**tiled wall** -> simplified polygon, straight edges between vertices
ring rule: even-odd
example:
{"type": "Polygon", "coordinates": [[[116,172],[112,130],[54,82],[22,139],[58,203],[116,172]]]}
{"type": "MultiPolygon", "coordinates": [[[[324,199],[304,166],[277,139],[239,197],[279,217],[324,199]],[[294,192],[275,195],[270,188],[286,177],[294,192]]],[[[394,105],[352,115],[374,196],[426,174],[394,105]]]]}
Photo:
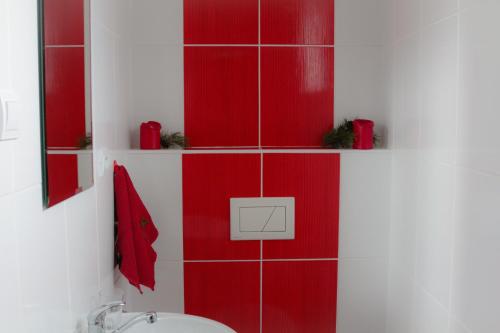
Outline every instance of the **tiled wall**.
{"type": "MultiPolygon", "coordinates": [[[[2,323],[1,332],[32,333],[62,333],[77,332],[83,327],[86,314],[101,302],[109,301],[113,297],[113,211],[112,174],[111,167],[95,174],[96,186],[48,210],[42,208],[40,126],[39,119],[37,44],[37,23],[36,0],[0,0],[0,46],[2,50],[0,70],[0,90],[13,90],[18,97],[16,108],[19,112],[20,135],[17,140],[0,142],[0,225],[4,228],[0,234],[0,264],[2,272],[0,276],[0,319],[2,323]],[[4,52],[11,54],[5,59],[4,52]]],[[[111,120],[123,110],[112,107],[129,95],[121,90],[116,76],[108,74],[117,61],[118,52],[109,52],[123,31],[109,24],[123,1],[97,2],[93,7],[93,53],[95,92],[93,97],[94,107],[94,147],[99,151],[109,151],[122,145],[118,139],[120,131],[111,120]],[[111,86],[112,95],[102,86],[111,86]]],[[[124,127],[122,131],[125,138],[128,133],[124,127]]],[[[53,36],[60,39],[67,36],[53,36]]]]}
{"type": "Polygon", "coordinates": [[[500,292],[499,279],[500,230],[498,220],[498,204],[500,200],[500,142],[496,136],[500,104],[498,99],[500,42],[498,38],[500,3],[496,1],[443,0],[439,1],[397,1],[392,1],[393,23],[393,53],[391,94],[392,98],[392,143],[394,157],[393,174],[393,205],[388,332],[439,332],[460,333],[500,331],[500,321],[497,312],[500,292]]]}
{"type": "MultiPolygon", "coordinates": [[[[146,291],[143,296],[132,287],[126,287],[127,303],[131,311],[150,309],[166,312],[192,311],[227,322],[229,312],[236,322],[229,321],[230,326],[248,322],[247,331],[258,327],[259,313],[254,311],[260,304],[259,281],[263,283],[263,312],[270,315],[263,318],[264,330],[273,331],[278,324],[291,332],[308,327],[317,330],[319,325],[330,330],[336,308],[336,333],[385,333],[388,240],[389,236],[390,186],[391,153],[384,151],[361,152],[341,151],[340,179],[338,255],[335,240],[336,223],[317,223],[319,219],[313,219],[311,230],[301,230],[296,241],[267,241],[263,248],[263,279],[253,273],[255,268],[260,272],[260,241],[229,242],[228,210],[227,203],[229,195],[260,195],[260,150],[251,150],[243,154],[232,151],[183,151],[168,150],[155,152],[131,151],[120,157],[119,162],[126,165],[137,188],[160,231],[160,238],[154,245],[158,255],[158,263],[156,268],[157,288],[155,292],[146,291]],[[185,205],[194,215],[199,210],[200,215],[187,218],[190,224],[184,226],[184,233],[193,236],[183,240],[183,176],[182,156],[190,161],[191,173],[199,171],[186,182],[195,193],[184,199],[185,205]],[[316,307],[309,303],[318,293],[310,281],[317,281],[326,288],[328,297],[319,296],[324,317],[315,317],[316,307]],[[282,284],[275,283],[282,273],[280,263],[286,271],[296,274],[282,284]],[[237,289],[242,284],[229,279],[235,276],[251,289],[249,293],[237,289]],[[290,286],[300,284],[307,295],[296,295],[290,286]],[[191,293],[207,292],[207,297],[184,297],[184,291],[191,293]],[[245,303],[244,314],[235,309],[232,302],[245,303]],[[209,175],[219,181],[215,187],[209,187],[209,175]],[[317,236],[320,231],[332,235],[330,242],[323,235],[317,236]],[[318,240],[317,246],[307,237],[313,234],[318,240]],[[337,304],[331,302],[336,284],[337,304]],[[215,284],[214,291],[207,288],[207,282],[215,284]],[[247,279],[247,270],[258,280],[247,279]],[[217,273],[220,268],[228,277],[217,273]],[[214,164],[225,167],[219,171],[214,164]],[[240,182],[233,179],[242,174],[240,182]],[[239,295],[232,300],[230,293],[239,295]],[[288,322],[288,317],[299,320],[288,322]],[[235,166],[234,170],[226,166],[230,164],[235,166]],[[210,217],[204,219],[202,211],[210,217]],[[301,309],[302,304],[307,305],[307,309],[301,309]],[[228,191],[217,190],[221,186],[228,191]],[[312,273],[303,276],[305,270],[312,273]]],[[[302,220],[319,215],[315,213],[324,202],[301,201],[318,196],[303,193],[315,191],[326,192],[339,168],[334,165],[338,153],[330,151],[267,151],[264,169],[265,182],[262,187],[265,195],[293,193],[312,213],[299,212],[302,220]],[[280,168],[287,172],[275,180],[269,179],[280,168]],[[298,176],[315,163],[304,179],[298,176]],[[331,174],[323,179],[313,172],[331,174]],[[325,171],[327,165],[333,166],[330,171],[325,171]]],[[[335,205],[331,205],[327,215],[335,214],[335,205]]],[[[327,194],[319,200],[329,200],[327,194]]]]}
{"type": "MultiPolygon", "coordinates": [[[[326,125],[340,122],[346,117],[363,117],[375,120],[377,132],[386,134],[387,114],[386,34],[388,23],[388,0],[335,0],[335,24],[325,23],[333,17],[327,17],[321,12],[316,18],[321,17],[320,24],[328,24],[331,28],[319,32],[314,30],[315,25],[307,26],[311,33],[289,29],[289,20],[300,26],[305,19],[294,16],[303,4],[312,5],[312,11],[317,15],[321,1],[304,1],[261,1],[261,16],[268,12],[269,26],[261,26],[261,51],[266,49],[270,52],[267,64],[271,64],[276,55],[275,46],[279,46],[288,61],[269,73],[269,81],[262,77],[259,81],[271,89],[278,83],[276,92],[283,96],[283,106],[288,107],[292,106],[295,113],[288,115],[285,109],[275,107],[279,101],[271,96],[267,104],[268,112],[261,110],[261,117],[268,115],[267,120],[261,119],[261,127],[267,126],[268,140],[274,141],[286,136],[291,142],[283,140],[277,145],[303,145],[302,140],[312,141],[314,136],[317,145],[326,125]],[[323,81],[304,81],[304,94],[292,102],[286,94],[299,88],[275,75],[283,75],[286,79],[299,78],[306,72],[314,73],[313,77],[321,77],[323,81]],[[335,98],[327,96],[329,89],[317,99],[314,107],[325,112],[316,111],[313,118],[308,110],[312,110],[313,91],[327,81],[334,86],[335,98]],[[322,51],[331,53],[330,62],[317,65],[314,61],[321,58],[322,51]],[[272,6],[279,3],[287,4],[288,15],[284,16],[272,6]],[[329,47],[314,47],[298,48],[296,44],[316,44],[320,40],[329,47]],[[305,42],[295,42],[291,38],[302,40],[311,35],[316,37],[305,42]],[[272,40],[280,35],[287,47],[272,40]],[[295,50],[309,59],[293,58],[295,50]],[[311,121],[301,118],[305,107],[311,121]],[[289,66],[295,66],[302,71],[287,71],[289,66]],[[291,125],[272,128],[277,123],[291,125]],[[318,124],[319,120],[328,117],[324,124],[318,124]],[[318,75],[315,71],[321,68],[326,70],[318,75]],[[287,31],[295,31],[293,36],[287,35],[287,31]],[[335,71],[329,69],[335,61],[335,71]],[[305,69],[306,63],[315,65],[305,69]],[[321,103],[335,103],[331,107],[321,103]],[[312,126],[301,127],[301,122],[312,126]],[[330,81],[329,73],[335,77],[330,81]],[[263,40],[265,34],[270,40],[263,40]],[[334,40],[334,49],[330,47],[334,40]]],[[[189,114],[185,110],[186,93],[184,77],[185,43],[195,43],[184,39],[184,0],[131,0],[131,14],[129,24],[132,47],[130,69],[131,104],[128,119],[129,137],[132,148],[139,148],[138,129],[141,122],[151,120],[160,121],[165,129],[172,131],[188,131],[189,114]]],[[[258,105],[265,107],[265,101],[257,102],[254,97],[259,88],[243,93],[236,85],[227,91],[240,90],[238,96],[251,101],[241,107],[242,113],[235,109],[237,101],[232,95],[219,91],[205,96],[213,106],[211,114],[197,112],[203,124],[195,123],[192,141],[205,140],[207,145],[222,145],[230,139],[235,144],[251,144],[255,146],[258,139],[258,105]],[[232,119],[236,114],[248,124],[242,124],[232,119]],[[220,113],[228,109],[228,117],[224,118],[220,113]],[[228,107],[219,103],[231,103],[228,107]]],[[[216,1],[192,1],[193,6],[202,3],[210,5],[213,10],[210,15],[194,12],[200,17],[199,24],[207,24],[208,16],[217,17],[216,24],[229,25],[233,28],[223,30],[220,26],[204,27],[202,39],[216,33],[229,44],[220,45],[219,41],[200,40],[201,46],[207,48],[213,46],[221,52],[241,48],[233,39],[238,37],[250,40],[258,39],[259,26],[254,1],[224,1],[233,6],[236,12],[245,10],[244,19],[240,16],[232,22],[232,16],[224,20],[224,12],[217,11],[216,1]],[[251,26],[248,34],[242,34],[240,25],[251,26]]],[[[246,74],[252,82],[259,79],[255,55],[259,44],[253,40],[244,45],[252,50],[244,58],[253,68],[252,72],[238,71],[238,75],[246,74]]],[[[230,72],[225,71],[220,73],[206,72],[207,77],[234,82],[230,72]]],[[[207,106],[192,100],[196,108],[207,106]]],[[[215,87],[207,86],[207,91],[213,91],[215,87]]],[[[197,54],[190,54],[194,61],[197,54]]],[[[202,96],[204,92],[194,91],[202,96]]],[[[229,65],[234,67],[234,59],[229,65]]],[[[263,130],[260,137],[264,140],[263,130]]]]}
{"type": "MultiPolygon", "coordinates": [[[[336,322],[340,155],[276,154],[237,154],[184,155],[183,159],[185,312],[224,322],[239,332],[335,332],[336,322]],[[260,197],[292,196],[296,201],[296,238],[292,241],[231,241],[229,235],[229,199],[233,197],[260,197]]],[[[184,33],[185,131],[193,148],[238,147],[321,147],[323,135],[333,126],[334,85],[334,0],[297,0],[273,1],[247,0],[239,2],[184,0],[184,33]]]]}
{"type": "Polygon", "coordinates": [[[256,333],[262,322],[262,332],[335,332],[337,278],[340,157],[336,154],[223,154],[183,155],[183,166],[185,293],[185,309],[187,313],[209,317],[227,324],[239,332],[256,333]],[[296,236],[295,240],[279,241],[230,241],[229,199],[237,197],[260,197],[295,197],[296,236]]]}
{"type": "Polygon", "coordinates": [[[209,1],[185,0],[184,5],[185,131],[193,147],[321,147],[323,135],[333,126],[334,82],[334,0],[300,0],[272,1],[248,0],[233,2],[214,0],[209,1]]]}

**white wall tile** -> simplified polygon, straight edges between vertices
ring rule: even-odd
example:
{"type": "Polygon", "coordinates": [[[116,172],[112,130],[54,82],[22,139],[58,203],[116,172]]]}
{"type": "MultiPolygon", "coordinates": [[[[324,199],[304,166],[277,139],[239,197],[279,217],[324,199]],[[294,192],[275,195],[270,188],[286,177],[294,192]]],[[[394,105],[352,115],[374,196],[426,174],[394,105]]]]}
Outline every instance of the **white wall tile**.
{"type": "Polygon", "coordinates": [[[70,328],[69,315],[68,266],[68,259],[66,249],[66,233],[64,209],[63,205],[56,206],[42,213],[41,196],[41,186],[36,186],[19,193],[14,196],[15,220],[18,224],[18,233],[20,277],[22,312],[28,332],[51,332],[70,328]]]}
{"type": "Polygon", "coordinates": [[[20,312],[21,306],[20,302],[21,298],[19,284],[18,247],[16,238],[17,232],[17,225],[14,213],[15,209],[13,205],[14,198],[11,196],[0,197],[0,223],[3,229],[0,235],[0,265],[2,268],[2,274],[0,274],[0,283],[2,295],[0,298],[0,319],[6,326],[3,330],[14,332],[23,331],[23,327],[19,327],[21,320],[21,316],[20,312]]]}
{"type": "Polygon", "coordinates": [[[372,259],[360,260],[340,259],[339,264],[337,308],[337,333],[385,333],[385,315],[387,283],[387,262],[383,259],[372,259]]]}
{"type": "Polygon", "coordinates": [[[2,52],[0,52],[0,90],[7,89],[11,89],[11,73],[10,66],[11,52],[10,41],[11,37],[9,34],[10,17],[9,13],[9,9],[7,0],[0,0],[0,45],[2,45],[2,52]]]}
{"type": "Polygon", "coordinates": [[[458,134],[459,161],[461,165],[489,172],[499,173],[500,167],[500,141],[497,136],[497,125],[500,121],[498,88],[500,84],[500,40],[496,37],[500,27],[500,22],[497,14],[500,10],[500,1],[485,1],[482,5],[472,6],[462,12],[460,22],[460,95],[459,128],[458,134]]]}
{"type": "Polygon", "coordinates": [[[399,94],[398,99],[397,110],[392,114],[393,134],[393,148],[402,149],[414,149],[418,147],[420,138],[421,106],[422,102],[421,97],[422,90],[421,83],[419,58],[421,42],[417,35],[404,40],[395,46],[393,58],[394,64],[393,70],[395,73],[395,84],[398,88],[394,91],[399,94]]]}
{"type": "Polygon", "coordinates": [[[15,38],[11,38],[11,52],[16,55],[10,58],[12,89],[18,98],[16,105],[19,111],[18,118],[20,133],[15,145],[14,156],[14,190],[22,190],[41,182],[41,170],[32,166],[40,165],[39,122],[38,75],[38,61],[36,56],[37,52],[37,14],[36,7],[31,1],[23,0],[15,3],[10,0],[10,33],[15,34],[15,38]]]}
{"type": "Polygon", "coordinates": [[[379,153],[375,154],[344,154],[341,158],[341,180],[339,258],[370,257],[387,257],[388,253],[390,214],[390,193],[391,189],[388,185],[391,181],[390,175],[391,165],[390,153],[379,153]]]}
{"type": "Polygon", "coordinates": [[[75,318],[79,318],[85,315],[91,307],[96,306],[99,289],[98,272],[98,257],[96,220],[96,216],[95,188],[92,188],[66,201],[65,205],[67,236],[68,263],[71,309],[75,318]]]}
{"type": "Polygon", "coordinates": [[[386,43],[388,38],[388,16],[389,0],[335,0],[335,6],[336,16],[335,25],[335,41],[336,45],[382,45],[386,43]]]}
{"type": "Polygon", "coordinates": [[[433,23],[439,20],[449,16],[455,13],[458,9],[458,0],[422,0],[422,24],[425,26],[433,23]]]}
{"type": "Polygon", "coordinates": [[[0,196],[12,193],[14,184],[14,167],[13,160],[15,144],[14,141],[4,141],[0,143],[0,154],[2,161],[0,164],[0,196]]]}
{"type": "Polygon", "coordinates": [[[450,284],[450,272],[452,263],[453,217],[455,182],[454,168],[448,165],[422,161],[419,180],[420,184],[419,203],[417,217],[416,267],[416,278],[441,304],[448,305],[450,284]]]}
{"type": "Polygon", "coordinates": [[[420,0],[392,0],[392,7],[393,19],[390,21],[393,21],[392,27],[393,31],[391,35],[395,36],[396,39],[399,40],[406,38],[417,33],[419,29],[420,23],[420,12],[421,14],[420,0]]]}
{"type": "Polygon", "coordinates": [[[152,310],[160,312],[180,313],[184,313],[184,300],[183,277],[183,262],[165,262],[159,261],[156,265],[156,290],[153,292],[146,288],[143,288],[144,294],[141,295],[137,289],[127,283],[127,294],[126,298],[128,311],[141,311],[152,310]]]}
{"type": "Polygon", "coordinates": [[[500,287],[497,282],[500,278],[500,267],[497,263],[500,252],[500,227],[498,215],[498,204],[500,200],[500,177],[483,174],[468,170],[461,169],[459,173],[457,208],[456,242],[454,256],[455,263],[453,272],[452,309],[454,316],[466,325],[473,332],[494,332],[500,330],[500,322],[497,311],[500,306],[500,287]]]}
{"type": "Polygon", "coordinates": [[[375,129],[380,135],[387,136],[387,130],[388,116],[386,99],[387,79],[387,61],[386,48],[379,46],[336,46],[335,51],[335,121],[337,125],[346,118],[366,118],[375,121],[376,127],[375,129]]]}
{"type": "Polygon", "coordinates": [[[456,320],[454,319],[453,318],[450,324],[450,329],[449,333],[470,333],[472,332],[456,320]]]}
{"type": "Polygon", "coordinates": [[[458,57],[458,21],[456,15],[424,29],[422,36],[422,98],[421,149],[440,162],[455,163],[457,128],[456,123],[457,119],[458,57]]]}
{"type": "Polygon", "coordinates": [[[158,44],[183,45],[183,0],[171,0],[167,1],[161,0],[132,0],[132,28],[133,42],[137,44],[158,44]]]}
{"type": "Polygon", "coordinates": [[[416,286],[414,300],[415,298],[412,329],[414,333],[443,333],[448,331],[448,312],[433,296],[423,289],[416,286]]]}
{"type": "Polygon", "coordinates": [[[159,231],[159,237],[153,246],[157,252],[159,261],[183,261],[182,232],[182,159],[181,154],[132,154],[127,155],[126,166],[137,190],[153,219],[153,220],[159,231]]]}
{"type": "Polygon", "coordinates": [[[133,136],[132,142],[134,147],[139,147],[139,134],[138,130],[141,122],[145,121],[154,120],[161,123],[164,130],[175,131],[184,131],[183,68],[183,46],[150,45],[143,45],[141,46],[136,46],[133,51],[133,107],[131,121],[132,134],[133,136]]]}

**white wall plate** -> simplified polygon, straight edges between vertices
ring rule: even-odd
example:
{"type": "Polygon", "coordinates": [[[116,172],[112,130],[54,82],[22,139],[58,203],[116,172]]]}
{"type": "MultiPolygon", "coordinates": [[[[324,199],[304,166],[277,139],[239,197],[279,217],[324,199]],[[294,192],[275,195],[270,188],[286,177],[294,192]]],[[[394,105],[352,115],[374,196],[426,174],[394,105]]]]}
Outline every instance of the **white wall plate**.
{"type": "Polygon", "coordinates": [[[10,140],[17,139],[18,135],[18,126],[16,104],[17,99],[14,93],[9,91],[0,91],[0,140],[10,140]]]}
{"type": "Polygon", "coordinates": [[[293,197],[285,198],[278,198],[272,197],[260,198],[230,198],[231,218],[231,240],[272,240],[295,239],[295,201],[293,197]]]}

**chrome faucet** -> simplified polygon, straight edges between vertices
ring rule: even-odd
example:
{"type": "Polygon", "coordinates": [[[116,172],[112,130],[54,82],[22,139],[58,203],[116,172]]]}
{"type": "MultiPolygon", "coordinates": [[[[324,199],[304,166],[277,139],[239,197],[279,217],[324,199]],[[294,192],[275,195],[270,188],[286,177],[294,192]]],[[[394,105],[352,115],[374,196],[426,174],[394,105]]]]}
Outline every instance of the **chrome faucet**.
{"type": "Polygon", "coordinates": [[[117,329],[111,332],[114,333],[122,333],[126,331],[129,328],[133,326],[138,323],[145,321],[147,323],[152,324],[156,322],[158,320],[156,312],[146,312],[138,315],[134,317],[117,329]]]}
{"type": "Polygon", "coordinates": [[[106,326],[105,320],[107,315],[111,313],[122,312],[124,311],[125,303],[120,301],[115,301],[117,302],[112,302],[104,305],[94,310],[87,316],[88,324],[88,333],[101,333],[105,332],[106,326]]]}
{"type": "MultiPolygon", "coordinates": [[[[89,314],[87,318],[88,322],[88,333],[101,333],[110,332],[106,330],[110,328],[106,324],[106,316],[113,313],[120,312],[124,312],[125,303],[120,301],[109,303],[96,309],[89,314]]],[[[158,318],[156,312],[146,312],[138,315],[132,318],[124,324],[118,328],[112,331],[112,333],[123,333],[129,328],[136,324],[144,321],[150,324],[157,322],[158,318]]]]}

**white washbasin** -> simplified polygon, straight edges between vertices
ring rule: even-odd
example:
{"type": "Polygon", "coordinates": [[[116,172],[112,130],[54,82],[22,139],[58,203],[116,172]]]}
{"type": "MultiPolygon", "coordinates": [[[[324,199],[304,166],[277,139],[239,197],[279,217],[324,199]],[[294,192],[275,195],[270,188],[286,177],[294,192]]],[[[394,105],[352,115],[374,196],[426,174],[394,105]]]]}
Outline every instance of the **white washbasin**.
{"type": "MultiPolygon", "coordinates": [[[[125,333],[236,333],[234,330],[218,322],[208,319],[200,317],[181,314],[158,313],[158,322],[151,324],[144,322],[139,323],[128,329],[125,333]]],[[[134,316],[134,313],[128,313],[121,318],[124,320],[134,316]]]]}

